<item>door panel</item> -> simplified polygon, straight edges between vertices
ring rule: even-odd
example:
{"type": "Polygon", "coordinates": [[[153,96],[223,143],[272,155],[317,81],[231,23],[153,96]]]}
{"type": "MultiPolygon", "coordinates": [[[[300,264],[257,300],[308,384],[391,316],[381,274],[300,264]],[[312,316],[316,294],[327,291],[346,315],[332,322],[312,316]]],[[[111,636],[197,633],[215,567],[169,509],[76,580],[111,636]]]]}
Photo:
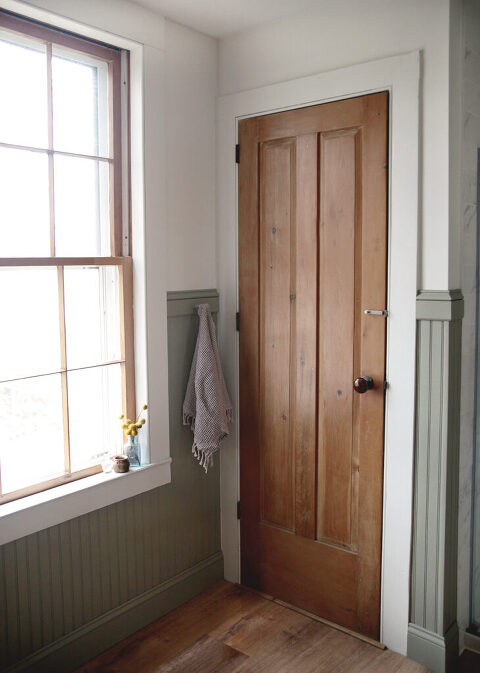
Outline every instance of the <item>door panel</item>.
{"type": "Polygon", "coordinates": [[[379,609],[382,497],[385,336],[385,318],[364,315],[365,308],[385,309],[386,296],[387,94],[383,93],[245,120],[239,123],[241,162],[239,168],[239,261],[241,329],[240,336],[240,452],[242,517],[241,524],[242,582],[370,636],[379,636],[379,609]],[[374,379],[373,389],[362,395],[353,392],[353,379],[366,374],[374,379]]]}
{"type": "Polygon", "coordinates": [[[320,234],[319,320],[318,331],[319,346],[318,461],[318,502],[317,539],[352,547],[351,513],[356,504],[352,502],[353,478],[352,464],[353,454],[354,394],[352,384],[354,377],[355,300],[355,206],[356,140],[358,130],[320,134],[320,191],[322,195],[319,226],[320,234]]]}
{"type": "Polygon", "coordinates": [[[290,305],[291,281],[295,268],[294,212],[295,192],[295,140],[265,142],[260,147],[260,282],[261,293],[260,316],[260,358],[261,442],[261,520],[291,531],[294,531],[294,457],[291,451],[294,422],[290,417],[291,401],[290,377],[292,345],[294,341],[290,305]]]}
{"type": "Polygon", "coordinates": [[[312,448],[316,443],[316,412],[317,304],[317,134],[298,136],[296,143],[296,172],[298,184],[302,187],[295,204],[296,220],[302,224],[296,228],[296,241],[297,255],[301,263],[295,265],[295,300],[291,306],[295,313],[295,361],[301,365],[294,369],[295,403],[294,449],[295,453],[295,534],[315,539],[316,473],[316,455],[312,448]]]}

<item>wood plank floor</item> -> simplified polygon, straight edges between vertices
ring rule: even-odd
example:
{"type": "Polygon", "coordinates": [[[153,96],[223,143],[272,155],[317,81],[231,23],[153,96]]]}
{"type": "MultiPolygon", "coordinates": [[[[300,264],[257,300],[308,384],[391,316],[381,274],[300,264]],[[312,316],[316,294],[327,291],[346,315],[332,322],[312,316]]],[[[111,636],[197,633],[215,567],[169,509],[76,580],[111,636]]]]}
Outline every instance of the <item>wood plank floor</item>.
{"type": "Polygon", "coordinates": [[[459,665],[457,673],[479,673],[480,669],[480,654],[467,650],[465,650],[462,654],[459,659],[459,665]]]}
{"type": "Polygon", "coordinates": [[[76,673],[331,673],[428,673],[426,668],[402,656],[387,650],[382,650],[228,582],[220,582],[184,605],[124,640],[78,669],[76,673]]]}

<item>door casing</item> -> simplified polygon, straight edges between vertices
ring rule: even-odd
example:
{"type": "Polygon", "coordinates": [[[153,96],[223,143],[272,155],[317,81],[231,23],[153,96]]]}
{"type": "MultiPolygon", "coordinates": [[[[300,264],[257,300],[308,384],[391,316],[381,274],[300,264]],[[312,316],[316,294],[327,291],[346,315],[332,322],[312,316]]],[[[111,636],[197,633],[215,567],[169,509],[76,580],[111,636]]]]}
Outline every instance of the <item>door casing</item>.
{"type": "MultiPolygon", "coordinates": [[[[387,377],[385,451],[381,621],[381,639],[392,649],[404,653],[406,649],[408,618],[414,427],[416,253],[418,216],[418,136],[419,52],[381,60],[223,97],[218,100],[218,211],[217,224],[218,284],[220,292],[219,336],[222,360],[236,411],[238,412],[238,349],[234,316],[237,305],[237,220],[236,175],[233,152],[239,119],[387,90],[391,93],[390,120],[389,251],[388,276],[388,306],[391,314],[387,336],[387,377]]],[[[221,453],[222,542],[225,560],[225,577],[239,582],[239,529],[235,514],[239,482],[238,459],[238,424],[221,453]]]]}

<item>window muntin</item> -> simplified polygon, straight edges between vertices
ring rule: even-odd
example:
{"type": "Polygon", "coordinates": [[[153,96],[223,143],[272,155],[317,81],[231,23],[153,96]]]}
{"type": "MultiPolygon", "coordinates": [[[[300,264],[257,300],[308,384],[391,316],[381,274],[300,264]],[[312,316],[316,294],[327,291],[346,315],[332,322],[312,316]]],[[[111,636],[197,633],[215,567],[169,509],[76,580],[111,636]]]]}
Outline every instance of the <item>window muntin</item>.
{"type": "Polygon", "coordinates": [[[122,161],[120,103],[120,51],[0,11],[0,62],[8,73],[2,80],[6,104],[0,107],[0,191],[0,289],[13,328],[0,334],[0,352],[9,355],[0,361],[0,421],[6,429],[0,448],[0,503],[99,471],[102,456],[119,448],[122,439],[117,419],[120,408],[134,415],[132,284],[131,256],[122,257],[122,161]]]}

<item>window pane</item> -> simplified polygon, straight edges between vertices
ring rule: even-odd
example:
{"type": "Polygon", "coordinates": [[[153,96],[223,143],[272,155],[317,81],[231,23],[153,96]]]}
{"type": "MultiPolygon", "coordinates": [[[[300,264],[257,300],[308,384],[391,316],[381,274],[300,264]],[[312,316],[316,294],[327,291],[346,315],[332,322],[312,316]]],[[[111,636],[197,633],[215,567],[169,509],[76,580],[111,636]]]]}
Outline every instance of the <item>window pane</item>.
{"type": "Polygon", "coordinates": [[[37,41],[15,36],[5,31],[0,31],[0,63],[2,64],[0,72],[1,101],[0,110],[0,142],[40,147],[46,147],[48,143],[47,104],[47,66],[45,45],[37,41]]]}
{"type": "Polygon", "coordinates": [[[55,185],[55,239],[57,256],[105,256],[110,254],[109,180],[109,165],[105,162],[74,157],[56,156],[54,161],[55,185]]]}
{"type": "Polygon", "coordinates": [[[121,359],[120,342],[119,285],[118,269],[114,266],[102,267],[66,267],[64,273],[66,334],[67,346],[67,362],[70,369],[121,359]]]}
{"type": "Polygon", "coordinates": [[[58,47],[53,45],[52,54],[53,122],[54,126],[54,149],[82,154],[90,154],[102,156],[108,156],[109,149],[108,144],[108,66],[105,62],[58,47]]]}
{"type": "Polygon", "coordinates": [[[0,421],[2,428],[2,440],[0,444],[0,461],[2,485],[3,492],[10,492],[54,477],[64,472],[64,436],[63,432],[61,379],[60,375],[47,376],[0,384],[0,421]]]}
{"type": "Polygon", "coordinates": [[[2,299],[2,312],[5,317],[0,334],[0,381],[14,378],[54,372],[60,370],[60,349],[57,269],[41,267],[12,268],[0,267],[0,295],[2,299]]]}
{"type": "Polygon", "coordinates": [[[5,148],[0,147],[0,253],[1,257],[32,256],[50,256],[50,225],[49,202],[48,160],[46,154],[5,148]]]}
{"type": "Polygon", "coordinates": [[[68,372],[68,391],[70,422],[70,440],[71,462],[72,472],[101,462],[101,457],[109,453],[117,453],[123,450],[122,432],[118,418],[122,408],[121,365],[109,365],[95,368],[68,372]]]}

